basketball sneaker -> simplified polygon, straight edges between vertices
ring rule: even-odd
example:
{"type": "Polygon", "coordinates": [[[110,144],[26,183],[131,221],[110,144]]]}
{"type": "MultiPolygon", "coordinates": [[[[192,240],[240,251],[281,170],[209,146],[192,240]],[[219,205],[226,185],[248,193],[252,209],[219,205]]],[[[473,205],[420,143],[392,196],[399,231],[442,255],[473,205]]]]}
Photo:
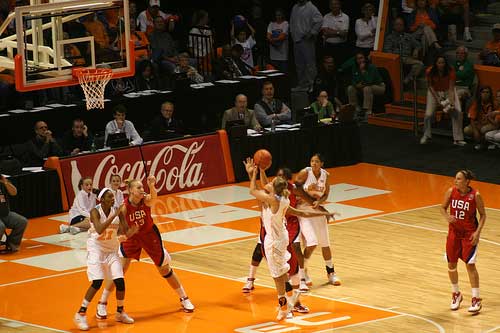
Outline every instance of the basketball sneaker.
{"type": "Polygon", "coordinates": [[[462,303],[463,298],[462,294],[459,292],[454,292],[452,295],[452,300],[450,305],[450,309],[453,310],[457,310],[460,306],[461,301],[462,303]]]}
{"type": "Polygon", "coordinates": [[[305,293],[309,292],[309,288],[306,283],[306,279],[301,279],[300,282],[299,286],[299,290],[301,293],[305,293]]]}
{"type": "Polygon", "coordinates": [[[339,286],[341,285],[341,281],[334,272],[328,274],[328,279],[329,283],[335,286],[339,286]]]}
{"type": "Polygon", "coordinates": [[[102,320],[107,319],[107,303],[103,303],[99,301],[97,305],[96,318],[102,320]]]}
{"type": "Polygon", "coordinates": [[[194,306],[191,302],[187,296],[186,297],[180,298],[181,306],[182,306],[184,311],[189,313],[194,311],[195,307],[194,306]]]}
{"type": "Polygon", "coordinates": [[[311,287],[313,283],[312,282],[311,278],[309,277],[307,272],[304,272],[304,275],[306,286],[311,287]]]}
{"type": "Polygon", "coordinates": [[[279,307],[278,310],[277,320],[280,321],[286,319],[291,319],[293,318],[292,307],[290,303],[288,302],[283,306],[279,307]]]}
{"type": "Polygon", "coordinates": [[[304,305],[299,302],[296,302],[292,310],[293,312],[304,313],[309,313],[309,309],[308,307],[304,305]]]}
{"type": "Polygon", "coordinates": [[[134,319],[129,316],[129,315],[122,311],[123,312],[116,312],[115,317],[115,321],[124,323],[125,324],[132,324],[134,323],[134,319]]]}
{"type": "Polygon", "coordinates": [[[69,232],[70,226],[65,224],[61,224],[59,227],[59,233],[65,233],[69,232]]]}
{"type": "Polygon", "coordinates": [[[75,235],[83,231],[82,229],[78,227],[70,226],[69,229],[69,233],[73,235],[75,235]]]}
{"type": "Polygon", "coordinates": [[[89,330],[89,325],[88,327],[87,319],[85,314],[75,313],[73,320],[76,326],[81,330],[85,331],[89,330]]]}
{"type": "Polygon", "coordinates": [[[482,300],[481,298],[473,297],[472,300],[471,305],[468,309],[468,312],[475,313],[479,313],[482,307],[481,300],[482,300]]]}
{"type": "Polygon", "coordinates": [[[247,281],[243,287],[242,290],[243,293],[250,293],[250,291],[254,290],[254,284],[255,278],[247,278],[247,281]]]}

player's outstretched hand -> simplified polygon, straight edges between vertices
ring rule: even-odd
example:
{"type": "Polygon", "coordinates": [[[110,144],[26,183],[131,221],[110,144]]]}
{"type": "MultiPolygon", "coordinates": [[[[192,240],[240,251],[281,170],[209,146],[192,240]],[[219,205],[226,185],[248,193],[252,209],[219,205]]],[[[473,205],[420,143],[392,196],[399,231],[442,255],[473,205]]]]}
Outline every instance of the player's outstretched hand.
{"type": "Polygon", "coordinates": [[[245,167],[246,172],[250,175],[253,174],[254,171],[256,167],[252,158],[248,157],[247,157],[245,161],[243,161],[243,163],[245,167]]]}
{"type": "Polygon", "coordinates": [[[147,177],[147,182],[149,187],[153,187],[155,185],[156,181],[156,180],[155,176],[151,175],[147,177]]]}

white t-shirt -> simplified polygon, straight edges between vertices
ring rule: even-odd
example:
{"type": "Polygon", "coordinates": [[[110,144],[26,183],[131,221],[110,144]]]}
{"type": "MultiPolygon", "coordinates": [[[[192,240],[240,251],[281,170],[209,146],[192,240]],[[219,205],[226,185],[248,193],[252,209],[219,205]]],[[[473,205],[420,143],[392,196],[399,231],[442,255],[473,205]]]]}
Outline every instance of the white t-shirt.
{"type": "MultiPolygon", "coordinates": [[[[143,11],[138,15],[136,23],[139,31],[146,32],[148,25],[152,28],[154,27],[153,18],[147,13],[147,9],[143,11]]],[[[171,15],[165,13],[160,10],[159,15],[166,21],[171,15]]]]}
{"type": "MultiPolygon", "coordinates": [[[[324,16],[323,21],[322,28],[329,28],[334,30],[347,31],[349,30],[349,16],[342,12],[341,11],[339,15],[335,16],[330,12],[324,16]]],[[[347,40],[347,36],[344,38],[340,36],[338,37],[331,37],[326,39],[325,42],[334,44],[346,42],[347,40]]]]}
{"type": "Polygon", "coordinates": [[[357,38],[356,42],[356,46],[362,48],[373,48],[374,45],[375,35],[372,31],[376,30],[377,24],[377,17],[373,16],[368,22],[361,18],[356,20],[355,26],[355,30],[357,38]]]}
{"type": "Polygon", "coordinates": [[[242,55],[241,56],[241,60],[246,64],[252,68],[254,67],[254,63],[253,58],[252,49],[256,44],[256,43],[255,39],[251,36],[249,37],[248,37],[246,41],[242,43],[235,39],[234,44],[238,44],[242,46],[244,51],[242,55]]]}
{"type": "Polygon", "coordinates": [[[288,43],[289,25],[287,21],[284,21],[280,23],[274,22],[270,22],[268,26],[267,32],[271,34],[274,39],[283,33],[286,35],[285,39],[277,44],[269,43],[270,51],[270,59],[274,60],[283,61],[288,60],[288,43]]]}
{"type": "MultiPolygon", "coordinates": [[[[100,234],[98,234],[95,228],[93,223],[91,222],[91,226],[88,232],[89,237],[87,241],[87,247],[89,251],[93,250],[97,250],[101,252],[117,252],[119,246],[119,242],[117,236],[117,232],[119,228],[119,224],[120,222],[118,217],[115,217],[109,226],[100,234]]],[[[103,223],[107,220],[108,216],[106,216],[100,204],[95,207],[100,215],[100,222],[103,223]]],[[[111,207],[109,214],[111,215],[115,213],[115,208],[111,207]]]]}

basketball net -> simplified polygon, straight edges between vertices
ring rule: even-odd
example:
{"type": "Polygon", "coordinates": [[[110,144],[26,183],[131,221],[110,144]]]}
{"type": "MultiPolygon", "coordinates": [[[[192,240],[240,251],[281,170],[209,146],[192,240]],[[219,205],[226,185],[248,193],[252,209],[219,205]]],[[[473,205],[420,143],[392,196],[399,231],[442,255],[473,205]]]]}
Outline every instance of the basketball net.
{"type": "Polygon", "coordinates": [[[102,68],[93,69],[91,68],[77,68],[73,70],[73,75],[77,77],[82,88],[84,92],[86,100],[86,106],[87,110],[96,109],[104,109],[104,95],[105,87],[110,80],[112,76],[112,69],[102,68]]]}

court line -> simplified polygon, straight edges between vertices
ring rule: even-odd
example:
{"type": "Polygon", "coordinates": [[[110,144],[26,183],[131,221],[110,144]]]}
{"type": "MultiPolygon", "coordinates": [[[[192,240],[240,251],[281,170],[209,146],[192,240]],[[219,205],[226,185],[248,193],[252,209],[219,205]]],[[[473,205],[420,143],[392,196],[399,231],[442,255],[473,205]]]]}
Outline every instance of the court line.
{"type": "Polygon", "coordinates": [[[25,322],[11,319],[3,317],[0,317],[0,320],[3,320],[17,323],[24,324],[28,326],[30,326],[44,329],[51,330],[57,332],[71,333],[70,331],[66,331],[48,327],[46,326],[39,325],[25,322]]]}
{"type": "MultiPolygon", "coordinates": [[[[194,251],[201,250],[214,247],[230,244],[233,244],[242,242],[250,240],[257,237],[258,235],[259,234],[254,234],[251,236],[246,236],[246,238],[233,241],[216,244],[209,245],[190,249],[168,252],[171,254],[186,253],[194,251]]],[[[232,230],[237,230],[235,229],[229,229],[232,230]]]]}
{"type": "Polygon", "coordinates": [[[323,330],[317,331],[312,332],[314,333],[325,333],[337,330],[364,325],[366,324],[378,322],[386,320],[391,319],[397,318],[405,316],[404,314],[400,314],[395,316],[390,317],[375,319],[362,322],[338,327],[334,328],[330,328],[323,330]]]}
{"type": "MultiPolygon", "coordinates": [[[[375,218],[371,218],[367,220],[369,220],[381,222],[391,224],[402,226],[410,227],[424,230],[437,232],[442,233],[448,233],[448,231],[446,230],[441,230],[432,228],[409,224],[398,222],[381,219],[375,218]]],[[[486,239],[482,238],[480,238],[480,242],[483,242],[495,245],[500,246],[500,243],[486,239]]]]}
{"type": "Polygon", "coordinates": [[[68,275],[75,273],[82,272],[84,272],[88,269],[84,268],[86,269],[81,269],[69,272],[39,277],[30,279],[22,280],[14,282],[7,283],[3,284],[0,284],[0,287],[4,287],[14,285],[41,280],[50,278],[55,277],[63,276],[68,275]]]}
{"type": "Polygon", "coordinates": [[[496,326],[498,327],[495,327],[486,331],[481,332],[483,333],[490,333],[498,330],[499,328],[500,330],[500,326],[496,326]]]}

